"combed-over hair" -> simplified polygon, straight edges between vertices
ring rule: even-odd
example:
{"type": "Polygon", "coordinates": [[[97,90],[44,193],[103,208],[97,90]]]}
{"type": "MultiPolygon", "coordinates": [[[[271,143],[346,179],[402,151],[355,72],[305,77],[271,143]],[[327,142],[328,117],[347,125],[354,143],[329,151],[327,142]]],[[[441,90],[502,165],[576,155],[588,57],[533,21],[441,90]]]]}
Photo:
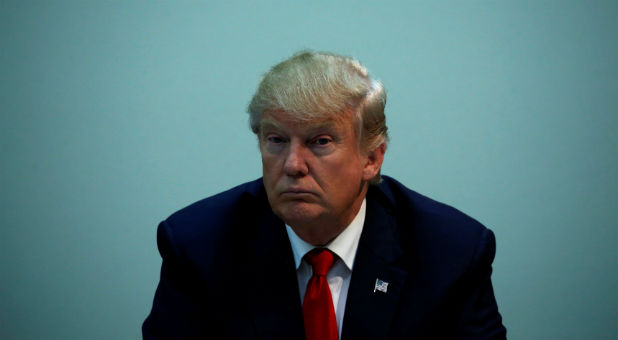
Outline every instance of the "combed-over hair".
{"type": "MultiPolygon", "coordinates": [[[[355,115],[359,130],[359,141],[360,149],[365,151],[374,150],[382,144],[386,145],[388,138],[384,112],[386,101],[386,92],[381,82],[370,78],[367,69],[358,61],[352,58],[325,52],[301,51],[290,58],[274,66],[264,76],[248,107],[250,126],[253,132],[259,135],[260,124],[263,113],[268,110],[277,111],[284,111],[300,121],[317,121],[329,119],[339,120],[351,113],[355,115]]],[[[379,173],[372,181],[376,183],[380,181],[379,173]]]]}

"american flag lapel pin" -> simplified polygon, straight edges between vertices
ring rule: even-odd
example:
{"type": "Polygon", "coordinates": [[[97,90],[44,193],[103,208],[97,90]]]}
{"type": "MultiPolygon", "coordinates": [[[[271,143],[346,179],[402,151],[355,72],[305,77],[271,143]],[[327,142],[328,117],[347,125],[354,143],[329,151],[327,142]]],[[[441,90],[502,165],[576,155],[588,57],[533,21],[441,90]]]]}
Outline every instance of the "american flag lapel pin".
{"type": "Polygon", "coordinates": [[[387,293],[387,289],[389,282],[384,281],[378,278],[376,278],[375,286],[374,289],[374,293],[377,291],[384,292],[382,293],[387,293]]]}

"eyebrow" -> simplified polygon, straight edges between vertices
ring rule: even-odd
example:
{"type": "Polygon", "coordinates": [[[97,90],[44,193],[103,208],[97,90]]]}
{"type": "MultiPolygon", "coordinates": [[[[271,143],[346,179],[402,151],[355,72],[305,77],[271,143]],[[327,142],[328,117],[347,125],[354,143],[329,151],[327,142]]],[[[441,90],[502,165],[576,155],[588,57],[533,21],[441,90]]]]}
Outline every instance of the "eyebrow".
{"type": "Polygon", "coordinates": [[[281,126],[277,122],[268,120],[269,119],[264,119],[259,123],[260,128],[272,128],[281,129],[281,126]]]}
{"type": "MultiPolygon", "coordinates": [[[[335,132],[340,133],[333,122],[326,122],[308,126],[305,131],[311,134],[317,131],[322,130],[327,130],[335,132]]],[[[272,128],[281,130],[285,129],[278,122],[267,119],[263,119],[260,124],[261,129],[268,128],[272,128]]]]}

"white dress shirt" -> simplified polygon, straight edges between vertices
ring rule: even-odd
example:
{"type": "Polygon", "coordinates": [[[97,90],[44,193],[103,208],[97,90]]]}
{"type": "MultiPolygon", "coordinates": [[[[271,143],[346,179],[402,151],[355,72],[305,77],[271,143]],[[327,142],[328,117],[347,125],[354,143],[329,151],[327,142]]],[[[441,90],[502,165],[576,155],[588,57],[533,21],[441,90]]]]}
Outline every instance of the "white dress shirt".
{"type": "MultiPolygon", "coordinates": [[[[332,267],[329,271],[326,276],[329,286],[335,311],[339,337],[341,337],[341,333],[348,290],[352,273],[354,261],[364,223],[366,211],[366,199],[364,199],[358,213],[351,223],[334,239],[324,246],[338,256],[337,257],[332,267]]],[[[303,302],[307,284],[312,275],[312,266],[303,260],[303,256],[316,247],[304,241],[294,232],[290,226],[286,225],[286,229],[291,245],[297,270],[297,276],[301,300],[301,305],[303,302]]]]}

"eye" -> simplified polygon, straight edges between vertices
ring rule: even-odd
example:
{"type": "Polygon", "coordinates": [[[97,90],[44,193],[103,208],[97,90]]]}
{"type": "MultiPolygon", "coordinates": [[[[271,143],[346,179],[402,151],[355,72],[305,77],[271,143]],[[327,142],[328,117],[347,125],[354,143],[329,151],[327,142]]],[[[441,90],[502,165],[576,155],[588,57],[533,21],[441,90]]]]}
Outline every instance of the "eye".
{"type": "Polygon", "coordinates": [[[312,141],[312,144],[320,146],[326,146],[331,143],[332,143],[332,139],[327,137],[319,137],[321,138],[317,138],[312,141]]]}
{"type": "Polygon", "coordinates": [[[274,144],[280,144],[284,142],[284,141],[281,137],[275,136],[269,136],[268,138],[267,136],[267,141],[274,144]]]}

